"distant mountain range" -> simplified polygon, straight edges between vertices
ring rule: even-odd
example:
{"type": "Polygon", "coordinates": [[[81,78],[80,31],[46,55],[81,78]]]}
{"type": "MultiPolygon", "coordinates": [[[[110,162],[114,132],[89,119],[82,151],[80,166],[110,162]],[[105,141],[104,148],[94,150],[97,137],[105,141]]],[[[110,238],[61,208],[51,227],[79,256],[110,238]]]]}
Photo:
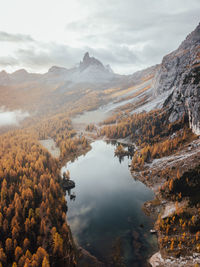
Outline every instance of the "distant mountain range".
{"type": "Polygon", "coordinates": [[[61,67],[56,66],[52,66],[47,73],[43,74],[37,74],[29,73],[23,69],[17,71],[11,74],[9,74],[4,71],[0,72],[0,85],[10,85],[14,84],[35,81],[42,83],[47,83],[51,82],[53,84],[61,82],[61,83],[66,82],[66,87],[70,87],[75,84],[85,83],[96,84],[106,84],[112,81],[117,78],[121,76],[114,73],[109,65],[105,66],[97,59],[93,57],[91,57],[87,51],[84,56],[78,67],[72,68],[73,69],[68,69],[61,67]]]}
{"type": "Polygon", "coordinates": [[[0,105],[17,106],[33,111],[34,110],[45,112],[45,110],[55,109],[73,101],[77,101],[82,97],[92,91],[96,92],[108,101],[122,101],[128,92],[129,97],[134,96],[136,89],[140,92],[129,103],[135,103],[141,96],[145,97],[145,102],[140,101],[141,108],[136,111],[149,110],[158,107],[166,106],[170,113],[170,121],[174,121],[180,118],[184,113],[188,114],[191,127],[195,133],[200,134],[200,23],[195,30],[187,36],[186,40],[180,45],[178,49],[164,57],[161,64],[137,72],[131,75],[121,75],[114,73],[109,65],[105,65],[95,58],[90,56],[88,52],[84,55],[83,59],[77,67],[69,69],[56,66],[51,67],[47,73],[41,74],[28,73],[26,70],[22,69],[10,74],[4,71],[0,72],[0,96],[7,91],[7,98],[5,95],[0,101],[0,105]],[[13,103],[9,98],[9,94],[12,95],[13,103]]]}
{"type": "Polygon", "coordinates": [[[61,67],[53,66],[44,74],[40,74],[28,73],[26,70],[22,69],[10,74],[4,71],[0,72],[0,96],[3,95],[0,99],[0,106],[6,106],[9,108],[25,109],[31,112],[44,113],[56,113],[60,109],[67,105],[71,105],[72,101],[74,104],[88,94],[94,92],[96,96],[99,95],[103,101],[102,103],[107,102],[108,98],[113,101],[116,99],[112,95],[112,93],[120,90],[125,90],[130,87],[134,86],[141,83],[145,80],[152,79],[155,67],[149,68],[143,71],[139,71],[132,75],[123,75],[115,74],[109,65],[104,65],[97,59],[93,57],[90,57],[89,53],[87,52],[78,66],[74,68],[68,69],[61,67]],[[111,93],[107,93],[109,89],[111,93]]]}
{"type": "Polygon", "coordinates": [[[77,85],[81,85],[83,87],[92,87],[92,89],[106,89],[113,86],[127,87],[132,85],[138,83],[148,75],[152,75],[157,66],[150,67],[142,71],[137,72],[132,75],[122,75],[114,73],[110,65],[105,65],[97,59],[90,56],[88,52],[86,52],[82,60],[78,66],[73,68],[69,69],[62,67],[57,66],[53,66],[49,69],[47,73],[43,74],[28,73],[25,69],[21,69],[14,72],[10,74],[5,71],[0,71],[0,85],[6,86],[20,84],[35,82],[42,84],[61,84],[65,83],[65,88],[66,90],[77,85]]]}

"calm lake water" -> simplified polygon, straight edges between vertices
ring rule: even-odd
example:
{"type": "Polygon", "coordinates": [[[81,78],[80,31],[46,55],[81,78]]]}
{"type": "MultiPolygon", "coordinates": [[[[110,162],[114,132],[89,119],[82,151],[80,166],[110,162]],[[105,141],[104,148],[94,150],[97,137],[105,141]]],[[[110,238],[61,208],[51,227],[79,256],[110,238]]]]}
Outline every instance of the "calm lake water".
{"type": "Polygon", "coordinates": [[[108,266],[112,266],[114,256],[121,265],[115,266],[146,266],[146,259],[156,250],[156,237],[151,235],[149,231],[153,226],[152,220],[144,214],[141,208],[144,202],[153,198],[153,192],[140,182],[133,179],[128,168],[128,158],[126,158],[120,163],[118,158],[114,156],[115,146],[102,141],[97,141],[92,144],[92,150],[72,163],[68,163],[66,167],[62,167],[62,171],[70,170],[71,179],[75,181],[76,187],[72,190],[76,195],[75,201],[70,201],[67,195],[68,207],[67,218],[71,228],[74,237],[78,244],[94,255],[100,260],[108,264],[108,266]]]}

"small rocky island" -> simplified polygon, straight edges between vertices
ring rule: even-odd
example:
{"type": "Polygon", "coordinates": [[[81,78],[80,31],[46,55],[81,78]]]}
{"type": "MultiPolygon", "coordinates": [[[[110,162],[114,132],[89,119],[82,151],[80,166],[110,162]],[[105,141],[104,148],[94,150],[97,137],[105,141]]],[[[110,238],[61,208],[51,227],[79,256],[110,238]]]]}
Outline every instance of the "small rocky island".
{"type": "Polygon", "coordinates": [[[70,178],[69,172],[66,173],[65,171],[63,174],[63,178],[61,184],[61,185],[63,189],[64,190],[66,191],[71,189],[75,187],[75,182],[72,180],[70,178]]]}

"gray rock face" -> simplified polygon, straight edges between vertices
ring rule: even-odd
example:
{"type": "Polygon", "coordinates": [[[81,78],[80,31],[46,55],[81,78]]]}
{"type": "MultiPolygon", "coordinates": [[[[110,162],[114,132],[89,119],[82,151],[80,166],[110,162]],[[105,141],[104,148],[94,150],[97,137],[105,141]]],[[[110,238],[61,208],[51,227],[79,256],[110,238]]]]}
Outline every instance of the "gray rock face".
{"type": "Polygon", "coordinates": [[[195,30],[187,36],[186,40],[180,45],[178,49],[163,58],[163,60],[159,70],[158,71],[155,78],[154,95],[156,96],[166,91],[173,89],[172,93],[165,102],[164,106],[169,108],[170,114],[169,118],[172,123],[182,117],[185,112],[189,118],[190,127],[192,128],[193,132],[199,135],[200,133],[200,23],[195,30]]]}

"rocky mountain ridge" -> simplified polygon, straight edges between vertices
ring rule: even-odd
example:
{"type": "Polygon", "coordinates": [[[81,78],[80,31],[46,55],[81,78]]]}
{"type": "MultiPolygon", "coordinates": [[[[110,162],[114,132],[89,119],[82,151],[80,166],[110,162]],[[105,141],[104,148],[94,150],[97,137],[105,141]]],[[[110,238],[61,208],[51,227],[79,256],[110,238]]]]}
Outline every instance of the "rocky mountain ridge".
{"type": "Polygon", "coordinates": [[[84,83],[89,83],[94,85],[99,84],[97,85],[112,83],[116,79],[124,77],[124,75],[119,75],[114,73],[109,65],[104,66],[99,60],[95,58],[90,56],[88,52],[86,52],[82,60],[78,66],[73,68],[69,69],[63,67],[53,66],[49,69],[47,73],[43,74],[39,74],[29,73],[23,69],[18,70],[10,74],[4,71],[0,71],[0,85],[10,85],[24,83],[32,81],[42,84],[50,83],[55,84],[59,83],[67,82],[66,87],[70,87],[75,84],[84,83]]]}
{"type": "Polygon", "coordinates": [[[12,73],[8,73],[4,70],[0,72],[0,86],[7,86],[26,83],[26,84],[33,81],[38,84],[60,84],[64,85],[66,89],[73,87],[79,84],[83,87],[89,84],[91,88],[106,89],[116,86],[123,89],[130,86],[140,83],[145,79],[154,76],[157,70],[159,65],[152,66],[129,75],[121,75],[113,72],[112,68],[109,64],[105,65],[99,60],[94,57],[91,57],[87,51],[82,60],[77,66],[69,69],[62,67],[56,66],[52,66],[46,73],[42,74],[30,73],[23,69],[18,70],[12,73]]]}
{"type": "Polygon", "coordinates": [[[179,119],[185,112],[189,118],[190,127],[192,128],[193,132],[199,135],[200,133],[200,23],[195,30],[187,36],[178,49],[163,58],[160,68],[155,77],[154,94],[156,96],[161,94],[164,92],[169,91],[169,95],[170,94],[164,103],[164,107],[168,108],[170,113],[169,119],[171,123],[179,119]]]}

